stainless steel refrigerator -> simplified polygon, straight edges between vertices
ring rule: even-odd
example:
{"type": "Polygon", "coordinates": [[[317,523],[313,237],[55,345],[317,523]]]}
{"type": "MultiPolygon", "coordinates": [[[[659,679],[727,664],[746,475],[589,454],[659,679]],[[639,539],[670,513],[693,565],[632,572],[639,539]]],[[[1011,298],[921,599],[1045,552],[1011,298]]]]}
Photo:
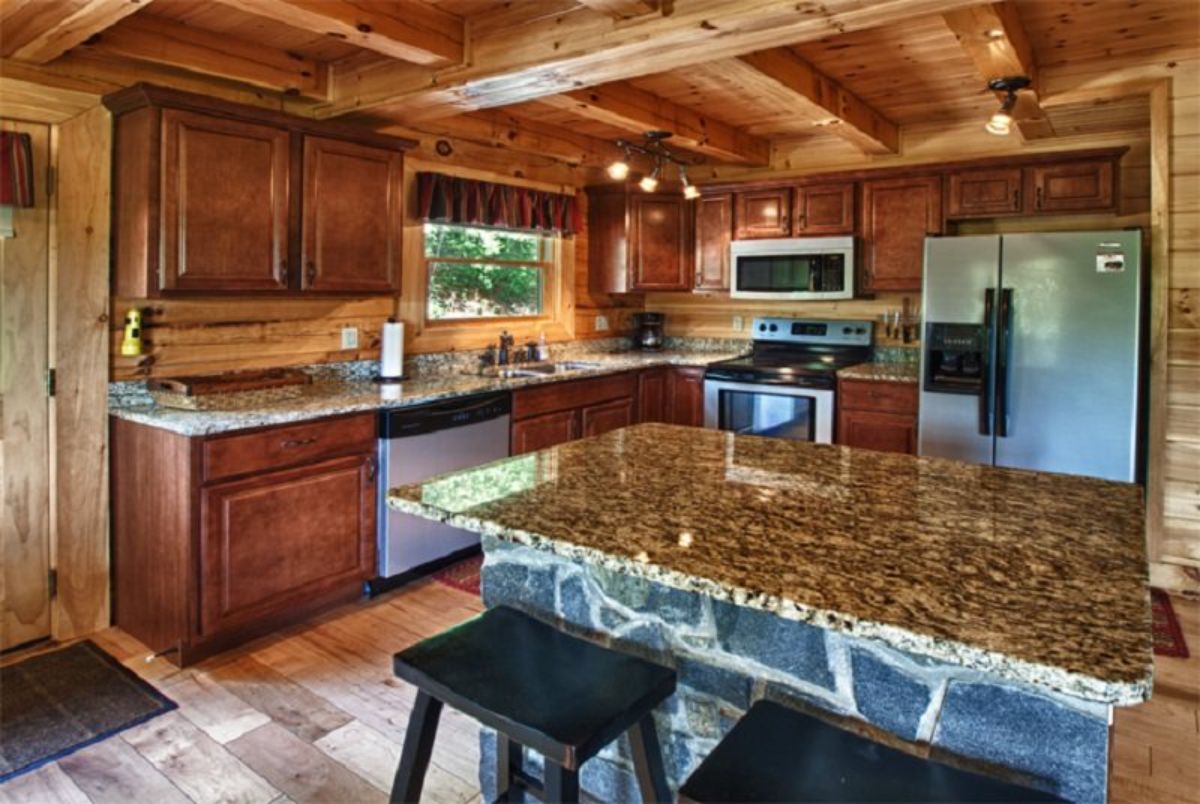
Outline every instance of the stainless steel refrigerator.
{"type": "Polygon", "coordinates": [[[1139,230],[927,238],[925,249],[919,438],[919,454],[982,463],[1127,481],[1137,481],[1142,317],[1141,239],[1139,230]]]}

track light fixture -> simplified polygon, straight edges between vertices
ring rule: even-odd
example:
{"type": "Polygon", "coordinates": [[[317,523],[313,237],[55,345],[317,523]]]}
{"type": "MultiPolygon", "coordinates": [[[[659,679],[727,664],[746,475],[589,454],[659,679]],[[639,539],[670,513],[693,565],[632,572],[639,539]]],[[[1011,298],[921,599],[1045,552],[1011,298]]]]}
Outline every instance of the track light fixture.
{"type": "Polygon", "coordinates": [[[993,114],[985,126],[989,133],[1000,136],[1009,135],[1013,121],[1012,113],[1017,101],[1017,92],[1030,86],[1030,78],[1023,76],[1013,76],[990,80],[987,87],[994,92],[1005,92],[1006,94],[999,109],[993,114]]]}
{"type": "Polygon", "coordinates": [[[623,158],[614,161],[607,166],[607,173],[614,180],[623,180],[628,177],[631,171],[631,163],[636,156],[645,157],[651,164],[650,172],[643,175],[637,184],[644,192],[651,193],[657,191],[668,167],[673,164],[677,167],[684,197],[690,199],[699,197],[699,190],[687,180],[686,167],[699,164],[700,160],[683,157],[669,149],[663,142],[672,136],[670,132],[657,130],[645,132],[641,142],[620,139],[615,144],[623,151],[623,158]]]}

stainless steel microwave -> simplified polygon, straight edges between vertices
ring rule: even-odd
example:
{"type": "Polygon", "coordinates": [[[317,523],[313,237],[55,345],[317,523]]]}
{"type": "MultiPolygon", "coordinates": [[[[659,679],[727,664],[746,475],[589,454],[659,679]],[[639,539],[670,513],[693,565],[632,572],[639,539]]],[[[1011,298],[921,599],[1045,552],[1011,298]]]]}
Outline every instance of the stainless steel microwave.
{"type": "Polygon", "coordinates": [[[825,300],[848,299],[853,297],[854,257],[854,237],[841,237],[740,240],[731,243],[731,296],[735,298],[781,300],[825,300]]]}

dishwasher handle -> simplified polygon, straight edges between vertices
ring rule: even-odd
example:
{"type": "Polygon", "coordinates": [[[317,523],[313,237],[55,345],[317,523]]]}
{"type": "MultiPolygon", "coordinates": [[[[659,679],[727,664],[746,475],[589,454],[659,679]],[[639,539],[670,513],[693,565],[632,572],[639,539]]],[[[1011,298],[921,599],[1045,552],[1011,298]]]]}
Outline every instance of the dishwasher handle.
{"type": "Polygon", "coordinates": [[[510,392],[501,392],[448,399],[412,407],[380,411],[380,439],[392,439],[410,437],[491,420],[511,413],[512,405],[510,392]]]}

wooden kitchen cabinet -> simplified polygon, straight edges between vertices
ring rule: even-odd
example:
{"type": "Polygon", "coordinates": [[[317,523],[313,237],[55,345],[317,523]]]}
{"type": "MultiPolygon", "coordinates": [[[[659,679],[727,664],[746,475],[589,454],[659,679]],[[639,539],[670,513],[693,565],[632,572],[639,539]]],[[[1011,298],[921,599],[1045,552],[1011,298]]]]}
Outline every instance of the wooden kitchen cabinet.
{"type": "Polygon", "coordinates": [[[394,293],[399,287],[402,158],[414,142],[331,121],[312,120],[140,83],[103,98],[114,116],[112,294],[128,298],[209,294],[394,293]]]}
{"type": "Polygon", "coordinates": [[[732,237],[733,193],[719,193],[700,197],[696,204],[695,221],[695,276],[694,287],[699,290],[728,290],[730,286],[730,245],[732,237]]]}
{"type": "Polygon", "coordinates": [[[665,415],[667,422],[676,424],[699,427],[704,425],[704,404],[703,385],[705,369],[701,367],[673,367],[670,372],[665,407],[665,415]]]}
{"type": "Polygon", "coordinates": [[[389,293],[400,289],[401,254],[403,158],[401,152],[327,138],[305,136],[303,156],[304,184],[302,223],[302,287],[307,290],[373,293],[389,293]]]}
{"type": "Polygon", "coordinates": [[[595,293],[689,290],[692,285],[692,210],[689,202],[678,194],[649,194],[623,185],[588,188],[589,287],[595,293]]]}
{"type": "Polygon", "coordinates": [[[583,437],[597,435],[634,423],[638,388],[637,372],[625,372],[600,377],[553,383],[515,390],[513,396],[511,439],[511,453],[515,455],[543,449],[583,437]]]}
{"type": "Polygon", "coordinates": [[[788,186],[758,189],[750,189],[735,193],[735,239],[777,238],[791,236],[791,216],[792,188],[788,186]]]}
{"type": "Polygon", "coordinates": [[[861,250],[862,254],[860,291],[867,293],[886,291],[920,292],[922,285],[925,236],[942,233],[941,177],[936,174],[907,177],[867,180],[862,183],[861,250]]]}
{"type": "Polygon", "coordinates": [[[574,409],[569,409],[540,415],[523,420],[513,422],[511,430],[511,454],[516,455],[536,451],[580,438],[580,419],[578,411],[574,409]]]}
{"type": "Polygon", "coordinates": [[[883,451],[917,454],[917,421],[918,387],[915,383],[839,379],[837,398],[837,443],[848,446],[883,451]]]}
{"type": "Polygon", "coordinates": [[[1114,209],[1117,192],[1114,179],[1114,159],[1101,159],[1030,166],[1026,170],[1025,177],[1028,212],[1035,213],[1102,211],[1114,209]]]}
{"type": "Polygon", "coordinates": [[[946,217],[954,219],[1002,216],[1020,214],[1023,208],[1022,193],[1022,169],[1018,167],[1008,168],[966,170],[949,173],[946,180],[946,217]]]}
{"type": "Polygon", "coordinates": [[[663,422],[668,421],[665,413],[666,396],[670,373],[670,369],[662,366],[643,370],[638,374],[638,409],[637,422],[663,422]]]}
{"type": "Polygon", "coordinates": [[[582,437],[589,437],[603,434],[635,423],[635,402],[634,397],[622,397],[618,399],[583,407],[580,412],[582,437]]]}
{"type": "Polygon", "coordinates": [[[854,210],[854,185],[851,181],[842,183],[803,185],[796,189],[794,208],[795,212],[793,231],[796,236],[825,236],[853,234],[855,221],[854,210]]]}
{"type": "Polygon", "coordinates": [[[365,413],[221,435],[191,437],[113,417],[111,423],[113,598],[115,624],[173,662],[184,665],[360,596],[375,567],[376,499],[375,413],[365,413]]]}

